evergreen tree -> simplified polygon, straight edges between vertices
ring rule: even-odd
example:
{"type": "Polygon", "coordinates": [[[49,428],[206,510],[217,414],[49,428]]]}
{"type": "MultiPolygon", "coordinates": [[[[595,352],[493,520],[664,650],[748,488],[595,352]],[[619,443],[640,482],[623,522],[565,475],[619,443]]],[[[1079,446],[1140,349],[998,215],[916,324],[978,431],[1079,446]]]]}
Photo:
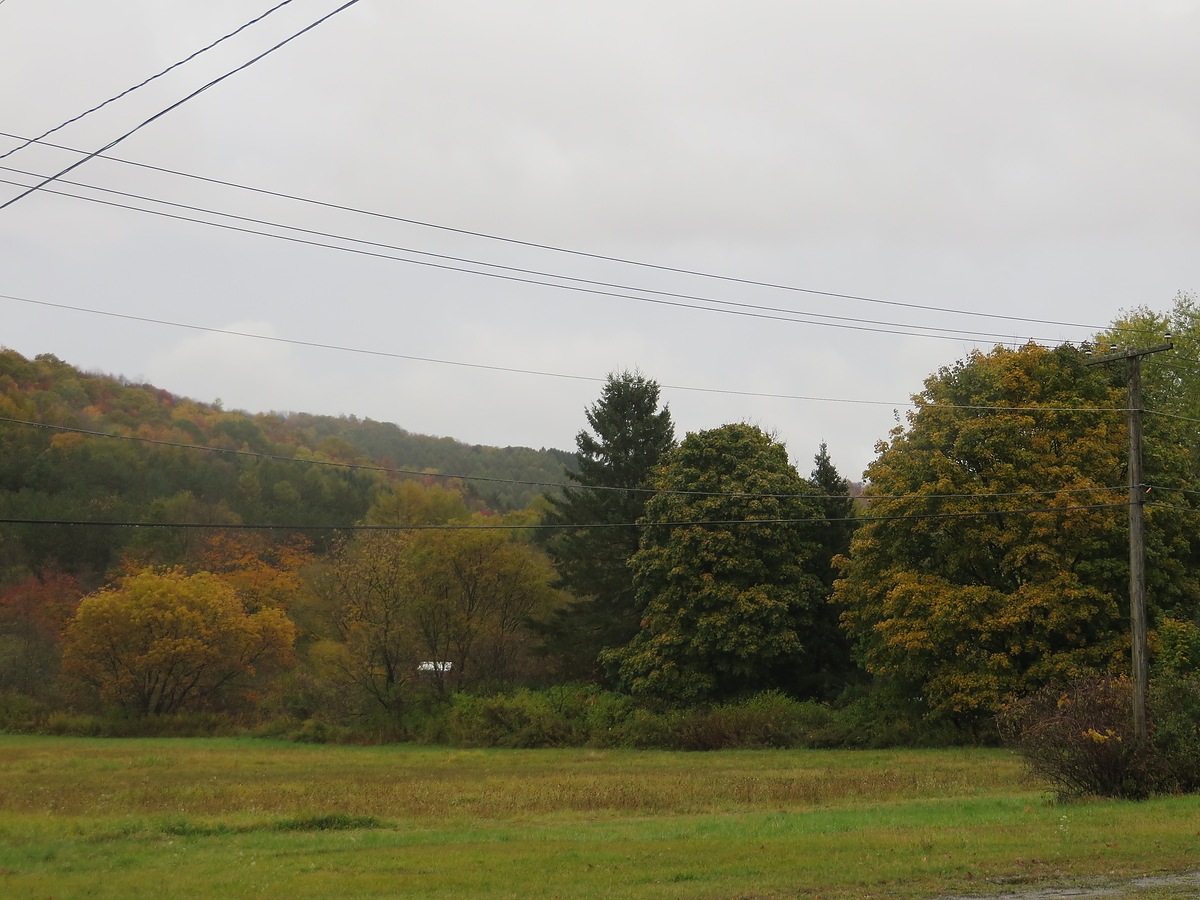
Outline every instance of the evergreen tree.
{"type": "MultiPolygon", "coordinates": [[[[545,520],[546,524],[581,525],[634,523],[643,516],[649,493],[634,489],[646,486],[653,470],[674,443],[674,428],[668,408],[659,409],[659,384],[635,372],[610,373],[599,400],[585,411],[590,430],[581,430],[577,436],[578,471],[566,470],[566,476],[580,487],[549,498],[551,509],[545,520]]],[[[563,675],[569,678],[589,678],[596,675],[596,657],[601,650],[625,645],[637,631],[642,613],[635,599],[629,560],[638,549],[640,529],[630,524],[619,527],[566,529],[554,532],[545,546],[558,571],[558,586],[579,599],[539,626],[546,639],[545,650],[560,662],[563,675]]]]}
{"type": "Polygon", "coordinates": [[[826,444],[822,442],[814,459],[815,464],[809,479],[818,497],[827,524],[816,533],[817,546],[813,557],[812,572],[822,581],[824,602],[817,605],[813,615],[813,635],[797,689],[805,695],[827,700],[835,699],[860,671],[851,656],[851,641],[839,622],[843,606],[830,602],[837,573],[833,559],[848,554],[856,523],[852,520],[856,509],[847,484],[832,462],[826,444]]]}

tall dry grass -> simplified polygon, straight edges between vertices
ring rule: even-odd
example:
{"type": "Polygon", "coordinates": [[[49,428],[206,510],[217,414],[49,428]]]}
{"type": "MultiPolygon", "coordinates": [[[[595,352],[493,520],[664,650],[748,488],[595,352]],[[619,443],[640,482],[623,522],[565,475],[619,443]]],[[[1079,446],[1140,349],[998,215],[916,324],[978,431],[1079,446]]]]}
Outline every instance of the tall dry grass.
{"type": "Polygon", "coordinates": [[[109,740],[0,737],[0,813],[40,813],[52,816],[97,817],[156,814],[214,817],[237,815],[287,816],[319,812],[377,816],[397,820],[461,818],[502,819],[517,816],[573,813],[634,815],[792,809],[937,797],[978,796],[1015,783],[1018,764],[1007,752],[990,750],[885,752],[881,751],[753,751],[703,755],[648,751],[541,750],[517,751],[309,746],[247,740],[109,740]]]}

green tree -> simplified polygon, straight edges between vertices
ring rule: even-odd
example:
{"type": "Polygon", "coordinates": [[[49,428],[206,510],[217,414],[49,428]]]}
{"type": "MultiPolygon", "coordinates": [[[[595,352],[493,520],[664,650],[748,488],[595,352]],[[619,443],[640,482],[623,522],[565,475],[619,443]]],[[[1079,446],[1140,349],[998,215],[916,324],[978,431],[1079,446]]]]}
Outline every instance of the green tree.
{"type": "MultiPolygon", "coordinates": [[[[906,424],[895,429],[868,470],[868,520],[856,533],[834,594],[861,661],[874,675],[894,681],[909,695],[923,697],[930,713],[968,723],[992,712],[1014,695],[1088,674],[1128,671],[1128,564],[1125,474],[1126,448],[1123,372],[1084,366],[1085,354],[1066,346],[1053,350],[1031,345],[976,354],[929,377],[906,424]]],[[[1194,612],[1200,591],[1195,575],[1194,522],[1187,512],[1152,506],[1147,512],[1151,614],[1194,612]]],[[[1147,422],[1148,471],[1155,484],[1178,487],[1186,477],[1187,459],[1171,419],[1147,422]]],[[[1175,505],[1186,506],[1186,495],[1162,493],[1175,505]]]]}
{"type": "Polygon", "coordinates": [[[858,679],[860,671],[852,656],[849,637],[841,625],[840,619],[843,608],[832,600],[833,588],[838,573],[833,560],[848,553],[855,527],[855,503],[849,492],[849,486],[830,458],[826,444],[822,442],[814,459],[814,466],[809,479],[817,495],[826,522],[815,531],[816,547],[811,571],[820,579],[823,589],[822,602],[814,609],[812,631],[808,642],[809,652],[799,670],[798,691],[804,695],[832,701],[851,683],[858,679]]]}
{"type": "Polygon", "coordinates": [[[1109,328],[1095,337],[1096,353],[1102,353],[1115,344],[1123,347],[1156,345],[1163,342],[1169,334],[1175,350],[1143,356],[1142,364],[1144,404],[1148,410],[1182,416],[1195,420],[1179,433],[1191,451],[1193,474],[1200,474],[1200,376],[1200,303],[1195,294],[1179,291],[1169,311],[1160,313],[1143,306],[1124,312],[1109,328]]]}
{"type": "Polygon", "coordinates": [[[822,586],[812,568],[818,552],[814,522],[776,521],[819,518],[822,509],[810,486],[788,461],[786,449],[753,425],[735,424],[689,435],[666,459],[652,483],[659,491],[647,504],[645,521],[664,523],[645,527],[639,551],[632,558],[637,604],[643,611],[640,629],[627,646],[605,652],[601,659],[617,669],[622,686],[636,694],[683,702],[729,697],[764,688],[793,686],[796,667],[803,660],[822,586]],[[740,523],[758,519],[764,524],[740,523]]]}
{"type": "Polygon", "coordinates": [[[549,538],[545,546],[558,572],[558,585],[578,599],[541,627],[549,653],[558,659],[567,678],[588,678],[597,673],[597,655],[603,649],[624,646],[637,631],[641,613],[628,563],[638,548],[640,535],[635,523],[644,515],[648,494],[644,489],[654,468],[674,443],[674,428],[668,408],[659,408],[659,385],[637,373],[625,372],[610,374],[598,401],[585,411],[590,430],[581,430],[576,437],[578,471],[566,470],[567,477],[579,487],[551,497],[545,525],[600,525],[617,527],[562,529],[549,538]]]}
{"type": "Polygon", "coordinates": [[[366,521],[371,525],[447,524],[453,521],[465,521],[471,517],[457,481],[449,486],[442,484],[425,484],[412,480],[404,480],[391,485],[387,491],[380,494],[367,512],[366,521]]]}

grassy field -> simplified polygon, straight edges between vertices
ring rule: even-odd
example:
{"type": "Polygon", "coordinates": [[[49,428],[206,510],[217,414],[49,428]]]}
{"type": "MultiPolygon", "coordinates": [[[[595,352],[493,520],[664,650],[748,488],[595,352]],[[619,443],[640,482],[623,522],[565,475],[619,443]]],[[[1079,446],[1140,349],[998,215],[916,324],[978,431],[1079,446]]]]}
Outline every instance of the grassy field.
{"type": "Polygon", "coordinates": [[[1058,806],[1020,779],[1019,762],[1005,751],[752,751],[699,754],[589,750],[463,751],[442,748],[313,746],[240,739],[94,739],[0,736],[0,898],[204,900],[208,898],[697,898],[903,898],[993,894],[1047,884],[1123,883],[1119,896],[1182,896],[1196,886],[1130,887],[1132,877],[1200,870],[1200,798],[1174,797],[1142,803],[1104,802],[1058,806]]]}

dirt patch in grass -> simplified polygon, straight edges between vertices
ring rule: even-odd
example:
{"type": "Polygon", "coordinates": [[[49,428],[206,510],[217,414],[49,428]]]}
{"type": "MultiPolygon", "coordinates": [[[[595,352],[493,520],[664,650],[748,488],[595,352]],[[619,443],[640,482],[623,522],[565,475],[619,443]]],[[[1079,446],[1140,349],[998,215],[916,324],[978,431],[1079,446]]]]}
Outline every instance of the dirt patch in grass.
{"type": "Polygon", "coordinates": [[[993,894],[947,895],[936,900],[1088,900],[1092,898],[1111,898],[1115,900],[1156,900],[1162,898],[1194,897],[1200,895],[1200,871],[1181,875],[1149,876],[1133,879],[1119,883],[1106,883],[1057,887],[1041,887],[1024,890],[1011,890],[993,894]]]}

